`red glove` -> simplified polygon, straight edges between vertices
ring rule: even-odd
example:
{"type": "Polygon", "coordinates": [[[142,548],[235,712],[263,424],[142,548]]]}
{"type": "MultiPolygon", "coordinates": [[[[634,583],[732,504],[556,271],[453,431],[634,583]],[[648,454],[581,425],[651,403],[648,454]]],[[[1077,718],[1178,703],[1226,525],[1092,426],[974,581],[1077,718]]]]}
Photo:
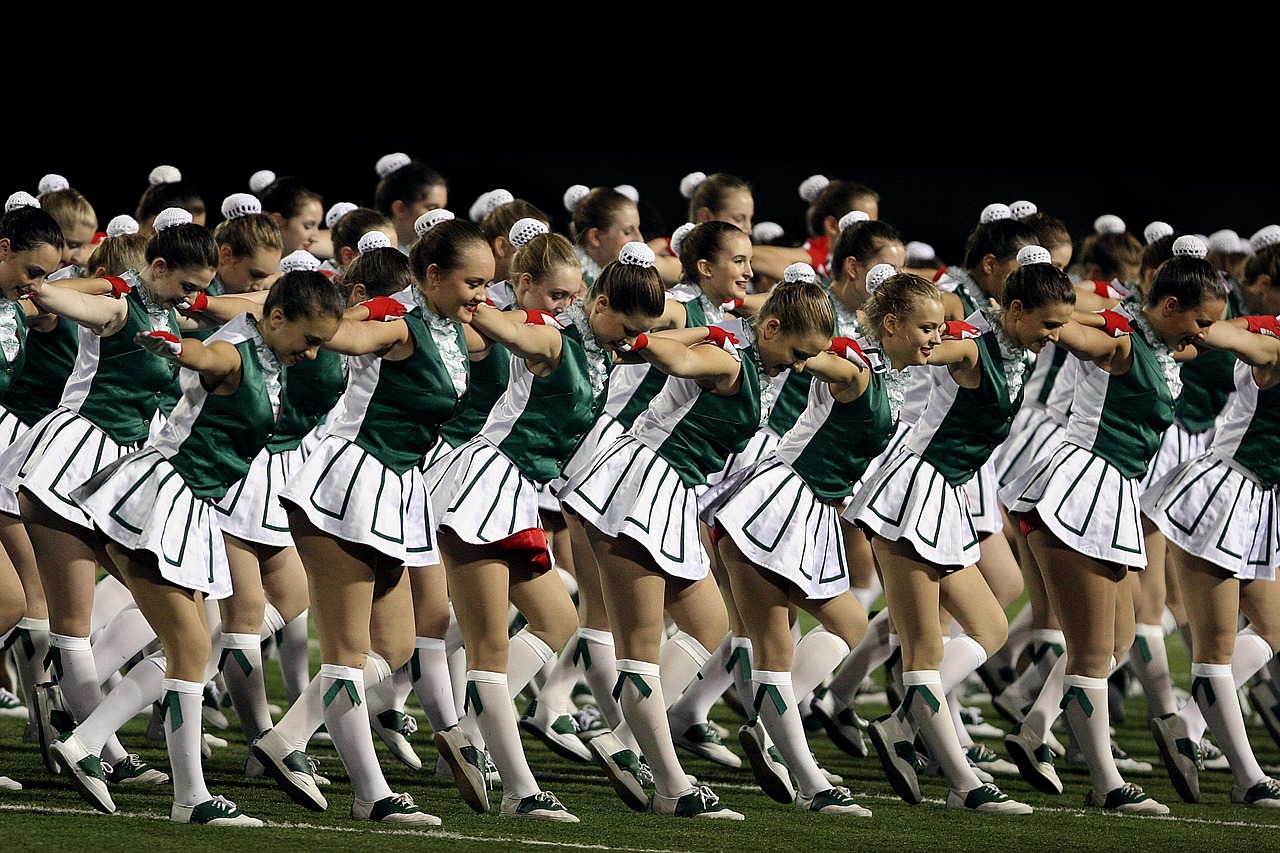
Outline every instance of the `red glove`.
{"type": "Polygon", "coordinates": [[[402,318],[406,309],[404,304],[390,296],[375,296],[358,304],[367,307],[369,314],[368,320],[383,321],[390,321],[402,318]]]}
{"type": "Polygon", "coordinates": [[[135,338],[142,347],[153,354],[163,357],[173,359],[180,357],[183,350],[182,340],[168,331],[145,331],[136,333],[135,338]]]}
{"type": "Polygon", "coordinates": [[[526,317],[526,324],[535,325],[545,325],[563,329],[564,327],[553,313],[536,309],[525,309],[526,317]]]}
{"type": "Polygon", "coordinates": [[[614,345],[615,349],[621,352],[628,352],[643,349],[648,346],[648,339],[646,333],[639,333],[631,344],[627,344],[624,340],[619,342],[614,345]]]}
{"type": "Polygon", "coordinates": [[[185,310],[194,311],[204,311],[207,307],[209,303],[209,298],[202,290],[184,299],[180,304],[185,310]]]}
{"type": "Polygon", "coordinates": [[[740,308],[746,303],[743,299],[732,298],[722,302],[721,307],[728,312],[733,312],[740,308]]]}
{"type": "Polygon", "coordinates": [[[1104,330],[1113,337],[1120,337],[1123,335],[1132,333],[1132,329],[1126,316],[1118,312],[1108,309],[1095,312],[1104,319],[1104,330]]]}
{"type": "Polygon", "coordinates": [[[1280,337],[1280,316],[1266,315],[1250,315],[1243,318],[1247,321],[1247,327],[1250,332],[1268,335],[1275,337],[1280,337]]]}
{"type": "Polygon", "coordinates": [[[125,279],[119,276],[111,275],[104,275],[103,278],[109,282],[112,288],[111,293],[112,298],[121,298],[131,292],[132,287],[125,279]]]}
{"type": "Polygon", "coordinates": [[[866,360],[862,349],[855,339],[837,336],[832,338],[832,344],[828,351],[836,355],[858,364],[866,366],[866,360]]]}
{"type": "Polygon", "coordinates": [[[1119,300],[1124,298],[1126,294],[1115,287],[1112,282],[1100,280],[1092,280],[1095,294],[1101,297],[1106,298],[1119,300]]]}
{"type": "Polygon", "coordinates": [[[962,320],[949,320],[944,323],[943,327],[942,336],[957,339],[973,339],[979,337],[980,333],[978,328],[962,320]]]}
{"type": "Polygon", "coordinates": [[[705,340],[709,340],[714,342],[723,349],[726,348],[726,343],[733,345],[737,345],[739,341],[736,335],[718,326],[707,326],[707,332],[705,340]]]}

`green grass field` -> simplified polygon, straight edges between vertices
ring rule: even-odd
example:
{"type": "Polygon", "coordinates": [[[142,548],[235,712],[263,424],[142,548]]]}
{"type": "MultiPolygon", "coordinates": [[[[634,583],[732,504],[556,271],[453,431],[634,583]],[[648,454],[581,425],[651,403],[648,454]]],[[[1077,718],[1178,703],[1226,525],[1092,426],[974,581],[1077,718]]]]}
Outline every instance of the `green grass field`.
{"type": "MultiPolygon", "coordinates": [[[[409,791],[424,809],[444,819],[441,827],[400,831],[350,819],[351,788],[331,743],[314,741],[311,751],[333,783],[326,791],[331,808],[317,815],[294,804],[268,779],[245,779],[242,772],[247,748],[232,711],[230,728],[214,732],[230,740],[204,766],[210,789],[235,801],[245,812],[266,821],[261,829],[226,829],[177,825],[167,819],[173,789],[167,784],[141,790],[112,786],[118,813],[107,817],[87,805],[62,778],[46,774],[36,745],[20,742],[25,720],[0,717],[0,772],[24,783],[23,792],[0,792],[0,850],[135,850],[150,853],[251,849],[258,853],[312,849],[358,849],[363,853],[412,850],[485,850],[720,851],[739,853],[768,850],[965,851],[1117,850],[1130,851],[1268,851],[1280,849],[1280,810],[1251,810],[1229,805],[1231,778],[1228,772],[1201,772],[1202,803],[1182,804],[1166,776],[1147,727],[1145,699],[1131,696],[1115,739],[1131,755],[1152,761],[1155,773],[1129,777],[1172,809],[1168,817],[1119,816],[1080,806],[1089,785],[1086,773],[1057,764],[1067,790],[1057,797],[1037,793],[1019,778],[996,778],[1006,792],[1036,807],[1033,816],[1005,817],[952,812],[943,807],[947,787],[941,778],[921,777],[925,802],[910,807],[893,795],[875,756],[855,760],[836,749],[822,733],[811,734],[811,745],[823,766],[842,775],[859,802],[875,812],[871,819],[803,814],[769,799],[755,786],[746,763],[737,772],[682,752],[685,769],[713,787],[727,805],[747,815],[743,822],[688,820],[634,813],[621,803],[595,766],[566,762],[526,735],[525,748],[536,777],[582,820],[577,826],[507,819],[497,815],[498,792],[492,793],[493,811],[477,816],[460,799],[451,780],[433,776],[436,754],[426,724],[413,738],[425,767],[416,773],[395,760],[375,736],[375,742],[393,791],[409,791]]],[[[145,740],[147,718],[139,716],[122,733],[122,742],[156,767],[168,768],[166,750],[145,740]]],[[[1260,725],[1249,729],[1258,758],[1274,774],[1280,772],[1280,750],[1260,725]]],[[[1179,687],[1187,687],[1185,649],[1175,635],[1168,644],[1179,687]]],[[[712,716],[735,733],[742,720],[720,703],[712,716]]],[[[272,701],[283,701],[278,668],[273,661],[267,666],[272,701]]],[[[1003,721],[990,706],[978,703],[989,722],[1003,728],[1003,721]]],[[[868,702],[858,709],[868,719],[888,708],[868,702]]],[[[994,738],[984,741],[1003,755],[1003,743],[994,738]]]]}

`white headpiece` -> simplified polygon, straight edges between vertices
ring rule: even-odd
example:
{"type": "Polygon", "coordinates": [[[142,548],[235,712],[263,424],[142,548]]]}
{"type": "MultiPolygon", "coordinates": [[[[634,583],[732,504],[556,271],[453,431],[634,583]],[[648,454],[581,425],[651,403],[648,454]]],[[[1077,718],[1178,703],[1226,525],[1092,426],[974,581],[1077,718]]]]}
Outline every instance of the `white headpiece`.
{"type": "Polygon", "coordinates": [[[377,248],[390,248],[392,244],[390,238],[382,231],[374,230],[366,233],[360,238],[357,244],[357,251],[362,254],[377,248]]]}
{"type": "Polygon", "coordinates": [[[685,222],[673,232],[670,242],[672,254],[673,252],[678,258],[683,241],[692,230],[696,227],[695,223],[689,222],[685,222]]]}
{"type": "Polygon", "coordinates": [[[262,213],[262,206],[260,201],[255,195],[248,193],[235,193],[226,197],[221,206],[221,212],[224,219],[234,219],[249,215],[262,213]]]}
{"type": "Polygon", "coordinates": [[[1206,257],[1208,248],[1205,242],[1195,235],[1185,235],[1175,240],[1172,249],[1174,256],[1188,256],[1202,259],[1206,257]]]}
{"type": "Polygon", "coordinates": [[[817,283],[817,278],[816,273],[810,264],[803,262],[797,262],[790,265],[784,270],[783,283],[817,283]]]}
{"type": "Polygon", "coordinates": [[[38,185],[38,193],[54,192],[69,189],[70,185],[69,181],[62,175],[51,173],[43,176],[38,185]]]}
{"type": "Polygon", "coordinates": [[[618,260],[622,264],[646,267],[652,267],[657,259],[653,250],[643,242],[632,241],[625,244],[619,253],[618,260]]]}
{"type": "Polygon", "coordinates": [[[320,266],[320,260],[305,250],[298,249],[283,257],[279,263],[279,272],[286,273],[300,270],[307,271],[317,271],[320,266]]]}
{"type": "Polygon", "coordinates": [[[1240,238],[1235,230],[1227,229],[1221,229],[1209,235],[1207,245],[1210,250],[1224,254],[1233,254],[1239,252],[1240,238]]]}
{"type": "Polygon", "coordinates": [[[918,241],[910,241],[905,245],[904,260],[904,264],[908,266],[926,262],[932,262],[936,261],[936,253],[932,246],[926,243],[918,241]]]}
{"type": "Polygon", "coordinates": [[[11,194],[6,201],[4,208],[5,214],[20,207],[30,207],[41,208],[41,204],[38,199],[25,191],[20,190],[11,194]]]}
{"type": "Polygon", "coordinates": [[[870,221],[870,216],[866,212],[859,210],[850,210],[841,217],[838,223],[838,229],[842,231],[847,228],[856,223],[866,221],[870,221]]]}
{"type": "Polygon", "coordinates": [[[415,222],[415,232],[420,238],[440,223],[456,218],[453,212],[443,208],[437,208],[421,215],[415,222]]]}
{"type": "Polygon", "coordinates": [[[1120,217],[1113,214],[1104,214],[1095,219],[1094,224],[1094,232],[1099,235],[1108,234],[1121,234],[1125,232],[1127,226],[1124,221],[1120,217]]]}
{"type": "Polygon", "coordinates": [[[691,200],[698,186],[708,178],[704,172],[696,171],[687,174],[681,179],[680,186],[680,192],[683,197],[691,200]]]}
{"type": "Polygon", "coordinates": [[[579,202],[590,192],[590,188],[581,184],[576,184],[569,187],[565,192],[563,196],[563,202],[564,206],[568,212],[572,213],[579,202]]]}
{"type": "Polygon", "coordinates": [[[149,174],[149,184],[154,185],[173,183],[181,181],[182,177],[181,172],[175,167],[167,165],[162,165],[154,168],[149,174]]]}
{"type": "Polygon", "coordinates": [[[799,193],[802,199],[808,203],[812,204],[818,197],[823,190],[830,184],[830,179],[823,175],[817,174],[805,179],[799,186],[799,193]]]}
{"type": "Polygon", "coordinates": [[[1019,200],[1010,205],[1011,214],[1014,219],[1021,221],[1038,212],[1038,207],[1032,202],[1024,200],[1019,200]]]}
{"type": "Polygon", "coordinates": [[[1028,245],[1021,248],[1017,254],[1016,259],[1019,266],[1028,266],[1034,264],[1052,264],[1052,258],[1048,250],[1043,247],[1036,245],[1028,245]]]}
{"type": "Polygon", "coordinates": [[[1257,231],[1249,238],[1249,242],[1255,253],[1268,246],[1275,243],[1280,242],[1280,225],[1272,224],[1263,227],[1257,231]]]}
{"type": "Polygon", "coordinates": [[[469,220],[478,223],[489,213],[498,207],[514,200],[514,195],[505,189],[494,189],[481,194],[469,208],[469,220]]]}
{"type": "Polygon", "coordinates": [[[1013,218],[1013,214],[1011,209],[1008,205],[1001,203],[993,203],[986,206],[980,214],[980,223],[985,225],[998,221],[1013,218]]]}
{"type": "Polygon", "coordinates": [[[1175,229],[1166,222],[1160,221],[1153,221],[1146,226],[1143,233],[1145,242],[1151,244],[1165,237],[1175,233],[1175,229]]]}
{"type": "Polygon", "coordinates": [[[638,202],[640,197],[639,192],[634,186],[627,184],[622,184],[615,187],[615,191],[625,196],[634,202],[638,202]]]}
{"type": "Polygon", "coordinates": [[[134,217],[127,214],[122,214],[112,218],[108,223],[105,232],[109,238],[128,234],[136,234],[140,229],[139,224],[134,217]]]}
{"type": "Polygon", "coordinates": [[[537,218],[527,217],[519,220],[509,230],[508,238],[510,243],[518,248],[522,248],[538,235],[550,233],[549,225],[537,218]]]}
{"type": "Polygon", "coordinates": [[[887,263],[881,263],[876,265],[867,273],[866,280],[866,287],[868,294],[873,293],[891,277],[897,274],[898,270],[892,265],[887,263]]]}
{"type": "Polygon", "coordinates": [[[767,244],[783,236],[785,231],[781,225],[772,221],[762,221],[754,224],[752,231],[752,238],[756,243],[767,244]]]}
{"type": "Polygon", "coordinates": [[[411,158],[407,154],[400,152],[383,155],[376,163],[375,168],[377,174],[380,179],[385,178],[399,169],[407,165],[411,162],[411,158]]]}
{"type": "Polygon", "coordinates": [[[255,172],[250,176],[248,184],[251,192],[257,194],[262,192],[273,183],[276,181],[277,176],[275,172],[263,169],[255,172]]]}
{"type": "Polygon", "coordinates": [[[169,207],[161,211],[155,218],[153,222],[153,227],[156,232],[160,232],[168,228],[193,222],[193,215],[184,208],[176,207],[169,207]]]}
{"type": "Polygon", "coordinates": [[[350,202],[337,202],[329,208],[325,216],[325,223],[327,228],[332,229],[342,217],[353,210],[357,209],[357,205],[350,202]]]}

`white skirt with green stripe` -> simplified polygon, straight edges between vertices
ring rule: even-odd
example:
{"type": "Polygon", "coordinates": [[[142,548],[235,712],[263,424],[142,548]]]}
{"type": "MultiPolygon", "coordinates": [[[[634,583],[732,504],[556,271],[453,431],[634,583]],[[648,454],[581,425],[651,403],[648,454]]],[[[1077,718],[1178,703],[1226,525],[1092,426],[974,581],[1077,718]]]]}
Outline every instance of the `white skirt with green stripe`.
{"type": "Polygon", "coordinates": [[[422,470],[415,465],[398,475],[358,445],[334,435],[327,435],[294,473],[281,491],[280,499],[301,509],[315,526],[338,539],[366,545],[400,563],[410,566],[435,565],[439,559],[422,470]]]}
{"type": "Polygon", "coordinates": [[[741,452],[732,454],[727,458],[725,468],[721,471],[707,476],[708,487],[713,487],[718,483],[739,471],[752,467],[766,457],[778,444],[781,438],[767,426],[757,430],[749,440],[747,445],[741,452]]]}
{"type": "Polygon", "coordinates": [[[810,599],[826,600],[849,589],[848,566],[841,529],[839,503],[820,501],[800,476],[782,461],[771,455],[747,468],[740,468],[710,488],[699,500],[700,516],[705,523],[717,525],[755,565],[773,572],[794,584],[810,599]]]}
{"type": "Polygon", "coordinates": [[[1073,550],[1101,561],[1115,563],[1134,569],[1144,569],[1147,563],[1139,500],[1141,488],[1138,480],[1126,477],[1105,459],[1082,447],[1063,441],[1050,455],[1043,457],[1001,491],[1001,500],[1011,514],[1036,510],[1044,525],[1073,550]]]}
{"type": "Polygon", "coordinates": [[[1039,459],[1051,452],[1060,444],[1066,432],[1066,422],[1061,416],[1043,406],[1029,407],[1024,406],[1015,418],[1008,437],[997,447],[992,456],[992,462],[995,468],[997,489],[1001,489],[1018,477],[1039,459]]]}
{"type": "Polygon", "coordinates": [[[293,449],[273,454],[264,449],[255,457],[246,476],[231,487],[226,496],[215,505],[221,529],[225,532],[247,542],[276,547],[287,547],[294,544],[289,530],[287,514],[279,499],[280,493],[294,471],[301,467],[305,453],[301,445],[293,449]]]}
{"type": "Polygon", "coordinates": [[[667,461],[630,434],[623,434],[599,450],[591,464],[567,481],[558,494],[562,502],[603,533],[612,536],[625,536],[638,542],[646,549],[659,569],[670,576],[693,580],[705,578],[711,565],[701,541],[698,514],[698,493],[706,487],[687,487],[667,461]]]}
{"type": "Polygon", "coordinates": [[[45,506],[66,520],[86,529],[93,529],[93,522],[72,497],[71,492],[91,478],[101,469],[136,449],[141,445],[120,445],[88,419],[65,408],[59,408],[42,419],[14,441],[0,456],[0,484],[12,490],[27,489],[45,506]]]}
{"type": "Polygon", "coordinates": [[[435,463],[425,474],[432,515],[437,527],[448,527],[464,541],[483,545],[498,542],[524,530],[541,529],[538,485],[523,475],[511,460],[486,438],[477,435],[435,463]]]}
{"type": "Polygon", "coordinates": [[[888,540],[908,540],[921,557],[944,574],[975,564],[980,556],[978,534],[970,517],[967,498],[963,486],[953,487],[934,466],[912,451],[902,449],[884,461],[874,475],[863,484],[843,512],[844,518],[888,540]]]}
{"type": "MultiPolygon", "coordinates": [[[[25,423],[10,411],[0,408],[0,449],[9,447],[30,428],[25,423]]],[[[16,490],[0,486],[0,512],[12,516],[20,516],[20,510],[16,490]]]]}
{"type": "Polygon", "coordinates": [[[601,414],[584,436],[562,467],[561,476],[548,484],[549,491],[558,498],[562,498],[561,491],[569,480],[584,473],[590,467],[599,448],[611,444],[614,439],[625,433],[626,429],[621,422],[607,414],[601,414]]]}
{"type": "Polygon", "coordinates": [[[110,539],[127,549],[149,552],[156,557],[160,573],[168,581],[183,588],[200,592],[210,599],[223,599],[232,593],[232,585],[222,533],[212,501],[197,497],[167,459],[155,449],[148,447],[114,461],[73,492],[73,496],[98,528],[110,539]]]}
{"type": "Polygon", "coordinates": [[[1274,580],[1280,559],[1280,509],[1277,505],[1277,489],[1263,485],[1251,471],[1225,455],[1212,450],[1179,466],[1148,487],[1142,494],[1142,510],[1159,528],[1169,540],[1185,551],[1223,568],[1242,580],[1274,580]]]}
{"type": "Polygon", "coordinates": [[[1199,457],[1208,450],[1211,443],[1214,430],[1211,428],[1200,433],[1191,433],[1176,418],[1172,425],[1164,431],[1158,448],[1148,467],[1148,472],[1140,482],[1143,490],[1163,479],[1166,474],[1190,460],[1199,457]]]}
{"type": "Polygon", "coordinates": [[[976,531],[980,536],[1000,532],[1003,528],[1003,519],[998,499],[998,485],[995,465],[988,459],[962,487],[967,499],[970,517],[976,531]]]}

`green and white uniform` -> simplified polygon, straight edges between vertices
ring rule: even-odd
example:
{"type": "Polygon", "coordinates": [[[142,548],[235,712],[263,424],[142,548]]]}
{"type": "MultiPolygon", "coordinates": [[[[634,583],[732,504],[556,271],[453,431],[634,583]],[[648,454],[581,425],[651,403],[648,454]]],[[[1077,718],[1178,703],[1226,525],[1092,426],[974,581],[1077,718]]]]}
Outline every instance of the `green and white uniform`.
{"type": "MultiPolygon", "coordinates": [[[[0,297],[0,364],[4,364],[0,377],[0,448],[8,447],[37,420],[55,406],[60,398],[61,385],[51,389],[43,382],[23,378],[33,372],[35,379],[48,378],[39,371],[38,355],[31,356],[30,350],[35,340],[28,335],[24,311],[20,303],[0,297]],[[33,417],[41,402],[52,397],[52,405],[38,416],[33,417]],[[29,357],[33,359],[29,367],[26,363],[29,357]]],[[[0,512],[14,516],[20,515],[16,491],[0,487],[0,512]]],[[[40,332],[38,338],[57,335],[65,321],[59,318],[57,327],[47,335],[40,332]]],[[[73,348],[75,337],[74,324],[68,324],[73,348]]]]}
{"type": "Polygon", "coordinates": [[[288,368],[289,378],[279,419],[266,445],[255,457],[248,471],[216,505],[221,530],[245,541],[269,546],[286,547],[293,544],[286,512],[279,499],[281,490],[312,449],[307,443],[318,431],[339,399],[346,382],[345,362],[342,354],[321,348],[314,360],[305,360],[288,368]]]}
{"type": "Polygon", "coordinates": [[[707,576],[710,561],[702,545],[697,512],[698,495],[709,474],[722,470],[729,455],[742,450],[759,423],[761,371],[750,327],[740,319],[733,319],[715,324],[736,336],[739,344],[726,343],[723,347],[742,363],[740,389],[726,397],[705,391],[693,380],[671,376],[628,431],[598,448],[591,463],[569,477],[559,494],[562,502],[606,535],[631,537],[646,549],[660,570],[672,576],[694,580],[707,576]]]}
{"type": "Polygon", "coordinates": [[[433,315],[418,289],[412,286],[392,296],[407,307],[403,317],[413,341],[413,352],[404,360],[392,361],[373,354],[349,358],[347,387],[331,413],[326,435],[291,477],[280,494],[281,500],[302,510],[314,525],[338,539],[365,544],[403,564],[414,566],[434,565],[439,559],[421,465],[424,456],[435,442],[440,425],[456,414],[465,403],[469,362],[461,323],[433,315]]]}
{"type": "Polygon", "coordinates": [[[0,454],[0,483],[11,489],[26,488],[39,502],[69,521],[91,531],[93,523],[71,496],[71,492],[107,465],[141,446],[150,436],[151,423],[157,415],[158,406],[176,374],[177,366],[146,351],[134,340],[139,331],[165,331],[180,337],[176,312],[153,302],[133,270],[124,276],[134,287],[124,298],[129,310],[123,328],[104,338],[83,327],[78,328],[78,348],[74,366],[64,386],[58,406],[0,454]]]}
{"type": "Polygon", "coordinates": [[[868,388],[857,400],[836,402],[826,381],[811,381],[806,406],[792,427],[782,435],[775,448],[759,462],[728,476],[699,499],[701,518],[721,535],[727,534],[755,565],[773,572],[795,585],[810,599],[829,599],[849,589],[849,573],[839,515],[843,504],[870,462],[886,448],[895,428],[884,384],[885,366],[879,352],[866,345],[862,363],[873,371],[868,388]]]}
{"type": "Polygon", "coordinates": [[[213,504],[247,473],[254,459],[269,440],[279,415],[285,375],[277,358],[263,340],[252,317],[245,313],[225,324],[207,340],[234,344],[242,360],[242,378],[236,390],[226,396],[209,393],[199,372],[183,368],[180,372],[183,394],[159,434],[141,448],[114,461],[71,493],[85,512],[109,538],[123,547],[155,554],[162,577],[176,585],[201,592],[211,599],[223,599],[233,592],[223,536],[213,504]]]}
{"type": "Polygon", "coordinates": [[[1174,403],[1180,383],[1177,365],[1170,350],[1152,332],[1141,312],[1123,304],[1114,309],[1129,316],[1135,331],[1131,335],[1132,365],[1124,375],[1111,375],[1090,361],[1079,360],[1066,434],[1053,453],[1040,459],[1001,491],[1001,498],[1011,514],[1035,510],[1043,524],[1071,549],[1096,559],[1140,569],[1147,565],[1139,502],[1142,477],[1174,415],[1174,403]]]}
{"type": "Polygon", "coordinates": [[[478,434],[430,467],[425,474],[436,527],[446,526],[466,542],[487,545],[498,544],[535,552],[535,559],[550,568],[550,556],[540,518],[541,501],[538,486],[559,477],[562,464],[595,419],[592,376],[607,370],[607,354],[597,347],[589,356],[580,332],[567,313],[558,317],[563,340],[561,357],[555,371],[545,376],[534,375],[523,357],[508,355],[508,387],[494,404],[478,434]]]}
{"type": "Polygon", "coordinates": [[[897,453],[883,462],[878,472],[863,485],[844,511],[843,517],[890,541],[908,539],[919,555],[945,574],[974,564],[980,556],[978,533],[970,515],[970,500],[964,488],[1004,438],[1019,404],[1023,363],[1000,328],[984,312],[974,313],[965,320],[980,331],[977,339],[982,379],[976,389],[961,388],[946,365],[911,370],[930,379],[928,398],[920,417],[897,453]]]}
{"type": "Polygon", "coordinates": [[[1050,342],[1037,355],[1024,387],[1023,402],[1011,426],[1009,435],[992,454],[998,485],[1002,488],[1018,476],[1043,455],[1055,449],[1065,433],[1074,386],[1073,374],[1078,360],[1069,357],[1068,351],[1050,342]]]}
{"type": "Polygon", "coordinates": [[[1260,390],[1250,366],[1238,361],[1234,371],[1235,391],[1216,424],[1212,443],[1206,452],[1170,471],[1142,492],[1142,510],[1177,546],[1230,572],[1240,579],[1274,580],[1280,560],[1280,510],[1277,486],[1280,482],[1280,385],[1260,390]]]}

